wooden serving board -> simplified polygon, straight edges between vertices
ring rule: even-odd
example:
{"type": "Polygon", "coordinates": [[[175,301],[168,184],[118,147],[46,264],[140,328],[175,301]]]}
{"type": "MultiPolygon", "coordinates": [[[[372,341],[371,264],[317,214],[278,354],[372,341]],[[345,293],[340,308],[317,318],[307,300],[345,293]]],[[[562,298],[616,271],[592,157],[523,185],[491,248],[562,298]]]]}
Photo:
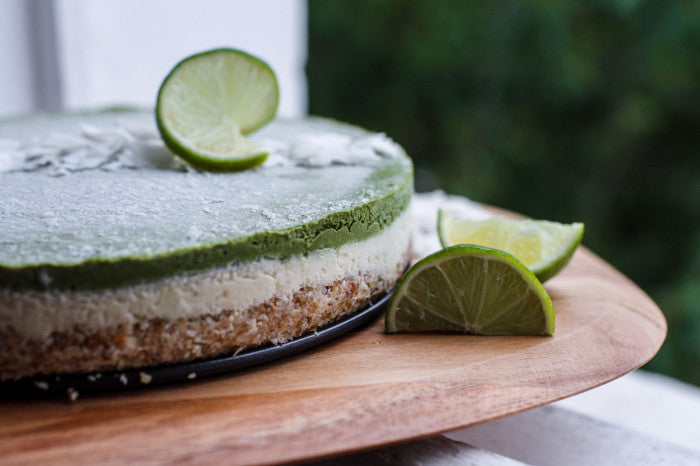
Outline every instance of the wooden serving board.
{"type": "Polygon", "coordinates": [[[666,335],[666,319],[647,295],[608,264],[584,248],[579,248],[568,268],[546,284],[556,312],[556,329],[554,337],[491,337],[439,334],[383,334],[383,319],[307,353],[229,375],[182,384],[107,395],[83,397],[73,404],[66,401],[0,401],[0,462],[10,464],[42,463],[97,464],[105,461],[123,463],[267,463],[309,459],[422,437],[499,418],[542,405],[596,387],[643,365],[658,351],[666,335]]]}

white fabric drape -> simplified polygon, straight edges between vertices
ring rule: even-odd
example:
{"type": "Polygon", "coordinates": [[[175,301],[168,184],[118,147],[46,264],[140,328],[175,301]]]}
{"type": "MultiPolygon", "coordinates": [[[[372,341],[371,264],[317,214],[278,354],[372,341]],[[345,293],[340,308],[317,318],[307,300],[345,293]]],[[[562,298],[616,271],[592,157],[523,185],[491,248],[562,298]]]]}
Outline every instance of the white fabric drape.
{"type": "Polygon", "coordinates": [[[266,60],[277,73],[281,89],[280,116],[297,116],[305,114],[307,109],[305,67],[307,44],[306,0],[275,0],[249,1],[205,0],[194,2],[182,0],[111,0],[107,1],[73,0],[3,0],[0,4],[0,79],[0,116],[37,111],[94,107],[122,104],[152,106],[161,81],[176,62],[188,55],[206,49],[225,46],[243,49],[266,60]]]}

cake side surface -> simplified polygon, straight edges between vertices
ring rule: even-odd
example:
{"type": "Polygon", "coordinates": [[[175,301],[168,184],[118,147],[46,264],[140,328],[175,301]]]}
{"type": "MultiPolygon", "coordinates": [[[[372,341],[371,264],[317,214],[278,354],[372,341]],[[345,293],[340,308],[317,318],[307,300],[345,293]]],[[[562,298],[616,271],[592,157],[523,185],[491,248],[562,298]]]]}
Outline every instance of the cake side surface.
{"type": "Polygon", "coordinates": [[[280,261],[263,259],[250,263],[234,265],[186,276],[177,276],[149,283],[98,291],[75,291],[53,290],[25,292],[0,290],[0,339],[3,349],[0,359],[0,379],[14,379],[30,375],[130,368],[210,357],[267,343],[280,344],[362,309],[371,300],[391,289],[402,273],[409,258],[410,234],[410,215],[407,211],[393,224],[369,239],[346,244],[337,249],[329,248],[280,261]]]}

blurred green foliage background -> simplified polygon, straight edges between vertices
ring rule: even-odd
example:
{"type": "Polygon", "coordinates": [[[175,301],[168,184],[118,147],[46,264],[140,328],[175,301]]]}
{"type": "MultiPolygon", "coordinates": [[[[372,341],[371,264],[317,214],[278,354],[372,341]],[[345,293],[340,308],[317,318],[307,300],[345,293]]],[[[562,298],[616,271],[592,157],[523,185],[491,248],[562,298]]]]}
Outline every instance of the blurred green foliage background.
{"type": "Polygon", "coordinates": [[[440,189],[538,218],[562,221],[583,221],[586,225],[584,244],[638,283],[662,308],[670,325],[667,342],[646,367],[700,385],[700,113],[700,1],[606,0],[579,2],[376,0],[313,0],[309,2],[309,56],[308,67],[310,113],[342,119],[387,134],[404,146],[415,162],[417,191],[440,189]]]}

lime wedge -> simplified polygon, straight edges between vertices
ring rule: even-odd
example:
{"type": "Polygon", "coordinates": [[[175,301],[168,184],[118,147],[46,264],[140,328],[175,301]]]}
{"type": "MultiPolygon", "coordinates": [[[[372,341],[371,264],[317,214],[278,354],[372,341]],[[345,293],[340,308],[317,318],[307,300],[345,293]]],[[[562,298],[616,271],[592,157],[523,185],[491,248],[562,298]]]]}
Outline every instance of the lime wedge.
{"type": "Polygon", "coordinates": [[[443,247],[461,244],[473,244],[503,250],[515,256],[532,271],[542,283],[562,270],[570,260],[583,237],[584,227],[582,223],[563,224],[549,221],[525,219],[510,219],[495,217],[483,220],[456,219],[440,209],[438,216],[438,234],[443,247]]]}
{"type": "Polygon", "coordinates": [[[261,164],[268,158],[268,153],[255,147],[244,137],[275,118],[279,99],[279,90],[275,74],[265,62],[240,50],[230,49],[215,49],[187,57],[176,65],[161,84],[156,105],[156,122],[164,143],[171,151],[196,168],[214,171],[226,171],[247,169],[261,164]]]}
{"type": "Polygon", "coordinates": [[[554,315],[552,303],[544,288],[531,271],[513,256],[500,250],[470,245],[459,245],[443,249],[417,262],[399,281],[388,306],[385,318],[386,332],[413,331],[453,331],[487,335],[551,335],[554,331],[554,315]]]}

